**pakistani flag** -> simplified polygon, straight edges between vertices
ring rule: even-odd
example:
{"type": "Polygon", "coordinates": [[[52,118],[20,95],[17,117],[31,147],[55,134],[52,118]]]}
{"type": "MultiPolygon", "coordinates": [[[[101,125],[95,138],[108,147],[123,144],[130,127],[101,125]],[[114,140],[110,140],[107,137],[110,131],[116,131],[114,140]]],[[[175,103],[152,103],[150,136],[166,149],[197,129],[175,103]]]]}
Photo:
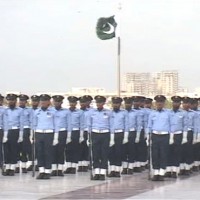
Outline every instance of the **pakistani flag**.
{"type": "Polygon", "coordinates": [[[99,18],[97,23],[96,30],[97,37],[102,40],[113,39],[111,38],[115,37],[115,30],[117,26],[117,24],[114,18],[114,16],[110,16],[112,17],[104,18],[99,18]]]}

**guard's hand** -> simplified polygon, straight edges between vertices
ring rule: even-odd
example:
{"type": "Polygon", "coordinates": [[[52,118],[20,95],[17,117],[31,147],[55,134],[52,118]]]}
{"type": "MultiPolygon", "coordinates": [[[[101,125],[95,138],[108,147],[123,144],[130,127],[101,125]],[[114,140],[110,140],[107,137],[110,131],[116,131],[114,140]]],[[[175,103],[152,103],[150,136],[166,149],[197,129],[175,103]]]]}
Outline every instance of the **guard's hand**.
{"type": "Polygon", "coordinates": [[[137,137],[136,136],[135,143],[139,143],[139,138],[137,137]]]}
{"type": "Polygon", "coordinates": [[[53,146],[57,145],[59,143],[58,139],[54,139],[53,142],[53,146]]]}
{"type": "Polygon", "coordinates": [[[111,148],[114,144],[114,140],[111,140],[109,144],[109,145],[111,148]]]}
{"type": "Polygon", "coordinates": [[[124,138],[123,140],[123,144],[129,143],[128,142],[128,138],[124,138]]]}
{"type": "Polygon", "coordinates": [[[23,141],[23,137],[19,137],[18,139],[18,143],[24,142],[23,141]]]}
{"type": "Polygon", "coordinates": [[[8,139],[7,137],[3,137],[3,138],[2,142],[5,143],[9,140],[8,139]]]}
{"type": "Polygon", "coordinates": [[[67,137],[66,141],[66,145],[67,144],[71,142],[71,138],[67,137]]]}
{"type": "Polygon", "coordinates": [[[87,144],[88,147],[90,144],[90,142],[88,138],[86,142],[87,144]]]}
{"type": "Polygon", "coordinates": [[[187,142],[187,138],[183,138],[182,140],[182,144],[188,143],[187,142]]]}
{"type": "Polygon", "coordinates": [[[80,137],[79,139],[79,143],[82,143],[84,141],[84,137],[80,137]]]}
{"type": "Polygon", "coordinates": [[[172,145],[174,142],[174,135],[172,134],[170,134],[169,144],[172,145]]]}

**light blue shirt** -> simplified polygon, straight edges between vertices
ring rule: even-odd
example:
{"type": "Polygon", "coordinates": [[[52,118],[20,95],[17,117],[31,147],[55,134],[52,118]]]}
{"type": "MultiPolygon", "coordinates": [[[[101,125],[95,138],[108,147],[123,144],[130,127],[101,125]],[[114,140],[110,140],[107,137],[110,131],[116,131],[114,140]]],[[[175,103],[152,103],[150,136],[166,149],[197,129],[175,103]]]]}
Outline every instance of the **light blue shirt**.
{"type": "Polygon", "coordinates": [[[168,132],[169,134],[170,130],[170,114],[169,110],[165,109],[160,110],[162,111],[154,110],[152,111],[149,116],[148,125],[148,129],[150,132],[151,133],[153,131],[164,132],[168,132]]]}
{"type": "Polygon", "coordinates": [[[58,110],[54,108],[52,108],[55,112],[55,131],[56,133],[59,132],[60,129],[65,128],[67,131],[69,128],[69,110],[68,110],[64,108],[62,108],[58,110]]]}
{"type": "Polygon", "coordinates": [[[111,133],[114,133],[115,130],[123,130],[123,132],[128,132],[129,128],[128,130],[128,113],[124,110],[120,110],[116,112],[113,109],[111,112],[111,121],[110,119],[111,128],[110,126],[111,133]]]}
{"type": "Polygon", "coordinates": [[[170,112],[170,119],[171,129],[170,127],[171,131],[169,132],[173,133],[179,131],[184,132],[182,131],[187,131],[188,129],[188,118],[186,113],[179,109],[176,112],[173,110],[168,111],[170,112]]]}
{"type": "Polygon", "coordinates": [[[3,121],[4,113],[6,108],[4,106],[0,106],[0,128],[3,129],[3,121]]]}
{"type": "Polygon", "coordinates": [[[50,107],[45,110],[45,111],[40,108],[38,109],[34,112],[33,123],[33,129],[35,130],[39,129],[40,130],[54,130],[55,132],[55,111],[51,108],[50,107]]]}
{"type": "Polygon", "coordinates": [[[31,127],[32,123],[32,109],[27,107],[21,109],[23,109],[23,118],[24,122],[23,120],[23,126],[26,126],[31,127]]]}
{"type": "Polygon", "coordinates": [[[107,109],[103,108],[100,112],[98,109],[93,109],[89,112],[88,117],[87,123],[88,131],[90,132],[93,130],[91,129],[102,130],[109,130],[110,132],[110,126],[111,126],[110,122],[111,116],[111,111],[107,109]]]}
{"type": "Polygon", "coordinates": [[[82,132],[84,129],[84,114],[82,110],[78,109],[76,109],[72,111],[69,108],[68,112],[69,110],[69,126],[68,131],[71,132],[74,128],[77,129],[81,130],[82,132]]]}
{"type": "Polygon", "coordinates": [[[23,116],[23,109],[18,107],[13,108],[15,109],[6,108],[5,110],[3,119],[4,123],[4,131],[8,131],[9,130],[13,128],[11,127],[19,127],[17,128],[21,130],[19,131],[23,131],[23,125],[24,121],[23,116]]]}
{"type": "Polygon", "coordinates": [[[188,130],[192,130],[192,131],[196,132],[196,130],[194,130],[195,126],[194,124],[195,120],[195,116],[197,115],[194,111],[190,110],[186,111],[187,110],[183,110],[183,113],[184,111],[188,118],[188,130]]]}
{"type": "Polygon", "coordinates": [[[127,111],[128,115],[128,127],[129,131],[131,129],[135,129],[135,131],[141,131],[142,127],[142,115],[139,114],[138,110],[134,109],[129,110],[131,111],[127,111]]]}
{"type": "Polygon", "coordinates": [[[143,108],[144,116],[144,128],[146,133],[148,133],[148,124],[149,116],[152,111],[152,109],[148,108],[143,108]]]}
{"type": "Polygon", "coordinates": [[[200,110],[192,110],[194,113],[194,119],[193,117],[194,121],[194,133],[200,133],[200,110]]]}
{"type": "Polygon", "coordinates": [[[84,123],[83,127],[84,125],[84,131],[88,131],[87,126],[87,122],[89,114],[89,112],[93,109],[89,108],[87,108],[84,110],[80,109],[83,111],[84,123]]]}

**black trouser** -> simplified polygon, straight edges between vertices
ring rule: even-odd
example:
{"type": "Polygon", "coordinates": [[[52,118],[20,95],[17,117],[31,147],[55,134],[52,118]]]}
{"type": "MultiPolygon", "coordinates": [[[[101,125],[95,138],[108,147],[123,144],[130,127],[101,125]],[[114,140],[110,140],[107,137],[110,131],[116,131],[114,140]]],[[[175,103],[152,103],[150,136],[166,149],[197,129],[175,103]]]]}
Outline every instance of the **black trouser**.
{"type": "Polygon", "coordinates": [[[136,144],[137,148],[138,155],[137,160],[137,161],[142,162],[146,162],[147,160],[147,153],[148,155],[147,151],[147,147],[145,135],[144,129],[142,129],[140,135],[140,139],[138,144],[136,144]]]}
{"type": "Polygon", "coordinates": [[[108,159],[109,149],[110,135],[109,131],[108,133],[96,133],[92,132],[91,136],[92,142],[93,161],[93,166],[94,168],[107,169],[108,165],[108,159]]]}
{"type": "Polygon", "coordinates": [[[8,130],[8,134],[7,136],[8,140],[5,144],[4,142],[4,152],[5,164],[15,164],[17,163],[18,147],[19,130],[20,129],[14,130],[8,130]]]}
{"type": "Polygon", "coordinates": [[[152,159],[153,169],[166,169],[168,163],[168,159],[169,141],[169,134],[157,135],[159,134],[152,134],[152,159]]]}
{"type": "Polygon", "coordinates": [[[129,134],[128,139],[128,143],[122,145],[122,161],[125,162],[133,163],[135,162],[136,152],[135,137],[136,139],[136,131],[130,131],[129,134]]]}
{"type": "Polygon", "coordinates": [[[174,134],[174,143],[170,145],[169,146],[168,161],[168,166],[172,166],[179,167],[181,159],[181,145],[183,134],[174,134]]]}
{"type": "Polygon", "coordinates": [[[120,132],[122,133],[115,133],[114,136],[114,145],[111,147],[110,148],[109,157],[110,165],[121,166],[122,164],[122,144],[124,136],[124,132],[120,132]]]}
{"type": "Polygon", "coordinates": [[[3,131],[4,130],[0,129],[0,168],[3,164],[4,160],[3,159],[4,157],[3,152],[3,148],[2,150],[3,146],[2,140],[3,138],[3,131]]]}
{"type": "Polygon", "coordinates": [[[84,131],[84,136],[83,134],[84,138],[84,140],[85,141],[81,142],[80,147],[80,156],[79,161],[88,161],[89,159],[89,149],[87,143],[88,136],[88,132],[86,131],[84,131]]]}
{"type": "Polygon", "coordinates": [[[30,140],[30,130],[31,129],[27,128],[23,130],[23,141],[19,144],[20,146],[20,155],[21,159],[19,159],[23,162],[31,161],[32,159],[32,151],[31,147],[32,148],[30,140]]]}
{"type": "Polygon", "coordinates": [[[77,163],[78,163],[80,155],[80,143],[79,145],[80,131],[78,130],[76,131],[72,131],[71,134],[71,142],[66,145],[66,162],[77,163]]]}
{"type": "Polygon", "coordinates": [[[53,145],[54,133],[37,133],[36,131],[35,135],[36,143],[36,147],[38,163],[38,167],[44,167],[46,169],[51,169],[52,162],[53,160],[53,155],[52,157],[53,151],[53,145]]]}
{"type": "Polygon", "coordinates": [[[189,165],[193,163],[194,159],[193,150],[193,131],[188,131],[187,138],[187,143],[182,144],[181,151],[182,152],[181,155],[181,163],[185,163],[189,165]]]}
{"type": "Polygon", "coordinates": [[[60,131],[59,133],[58,140],[58,144],[54,146],[53,147],[53,163],[51,164],[64,164],[65,160],[65,149],[66,145],[67,131],[60,131]]]}

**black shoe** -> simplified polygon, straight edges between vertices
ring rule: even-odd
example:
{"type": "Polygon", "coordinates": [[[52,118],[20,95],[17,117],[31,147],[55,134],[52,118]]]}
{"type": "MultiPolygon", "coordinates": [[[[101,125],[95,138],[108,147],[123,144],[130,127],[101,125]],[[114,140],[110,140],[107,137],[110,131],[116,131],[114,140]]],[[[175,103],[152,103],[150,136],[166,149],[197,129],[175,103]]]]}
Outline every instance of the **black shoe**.
{"type": "Polygon", "coordinates": [[[146,169],[146,167],[145,166],[141,166],[141,171],[145,171],[146,169]]]}
{"type": "Polygon", "coordinates": [[[76,168],[71,168],[70,174],[76,174],[76,168]]]}
{"type": "Polygon", "coordinates": [[[83,166],[79,166],[77,171],[79,172],[83,172],[83,166]]]}
{"type": "Polygon", "coordinates": [[[168,178],[171,178],[172,177],[172,173],[170,172],[166,172],[164,176],[168,178]]]}
{"type": "Polygon", "coordinates": [[[190,170],[185,170],[184,175],[189,176],[190,174],[190,170]]]}
{"type": "Polygon", "coordinates": [[[115,177],[115,171],[111,171],[109,175],[108,173],[108,177],[115,177]]]}
{"type": "Polygon", "coordinates": [[[93,180],[99,180],[100,176],[99,174],[95,174],[92,179],[93,180]]]}
{"type": "Polygon", "coordinates": [[[197,166],[193,166],[192,170],[195,172],[198,172],[199,171],[199,167],[197,166]]]}
{"type": "Polygon", "coordinates": [[[127,173],[128,175],[132,175],[133,173],[133,169],[128,169],[127,173]]]}
{"type": "Polygon", "coordinates": [[[43,179],[50,179],[51,178],[51,174],[49,173],[44,173],[43,179]]]}
{"type": "Polygon", "coordinates": [[[22,173],[27,173],[27,169],[26,168],[22,168],[22,173]]]}
{"type": "Polygon", "coordinates": [[[33,169],[33,165],[30,165],[27,169],[27,171],[32,171],[33,169]]]}
{"type": "Polygon", "coordinates": [[[154,175],[151,180],[154,181],[158,181],[159,179],[159,175],[154,175]]]}
{"type": "Polygon", "coordinates": [[[62,176],[63,178],[64,174],[62,170],[58,170],[57,172],[57,176],[62,176]]]}
{"type": "Polygon", "coordinates": [[[57,176],[57,170],[52,170],[51,175],[52,176],[57,176]]]}
{"type": "Polygon", "coordinates": [[[15,173],[19,173],[20,172],[20,168],[18,167],[16,167],[15,172],[15,173]]]}
{"type": "Polygon", "coordinates": [[[177,177],[177,173],[176,172],[172,172],[171,177],[176,179],[177,177]]]}
{"type": "Polygon", "coordinates": [[[105,180],[105,175],[101,175],[100,173],[99,178],[99,180],[105,180]]]}
{"type": "Polygon", "coordinates": [[[72,168],[70,167],[68,168],[63,172],[66,174],[70,174],[72,168]]]}
{"type": "Polygon", "coordinates": [[[159,175],[158,180],[159,181],[164,181],[164,176],[159,175]]]}
{"type": "Polygon", "coordinates": [[[181,169],[183,170],[180,170],[179,175],[184,175],[185,174],[185,170],[181,169]]]}
{"type": "Polygon", "coordinates": [[[2,173],[3,176],[9,176],[10,174],[10,170],[8,168],[6,171],[5,169],[2,173]]]}
{"type": "Polygon", "coordinates": [[[45,173],[39,173],[37,177],[35,178],[38,179],[44,179],[45,173]]]}
{"type": "Polygon", "coordinates": [[[15,175],[15,171],[14,170],[10,170],[9,172],[9,176],[14,176],[15,175]]]}
{"type": "Polygon", "coordinates": [[[120,177],[120,172],[115,172],[115,177],[120,178],[121,176],[120,177]]]}
{"type": "Polygon", "coordinates": [[[88,172],[88,166],[82,166],[82,172],[88,172]]]}
{"type": "Polygon", "coordinates": [[[35,171],[39,171],[39,168],[37,164],[35,167],[35,171]]]}
{"type": "Polygon", "coordinates": [[[141,167],[134,167],[133,170],[134,172],[138,173],[142,172],[141,167]]]}
{"type": "Polygon", "coordinates": [[[123,168],[122,172],[120,173],[124,175],[127,174],[128,174],[128,169],[127,168],[123,168]]]}

